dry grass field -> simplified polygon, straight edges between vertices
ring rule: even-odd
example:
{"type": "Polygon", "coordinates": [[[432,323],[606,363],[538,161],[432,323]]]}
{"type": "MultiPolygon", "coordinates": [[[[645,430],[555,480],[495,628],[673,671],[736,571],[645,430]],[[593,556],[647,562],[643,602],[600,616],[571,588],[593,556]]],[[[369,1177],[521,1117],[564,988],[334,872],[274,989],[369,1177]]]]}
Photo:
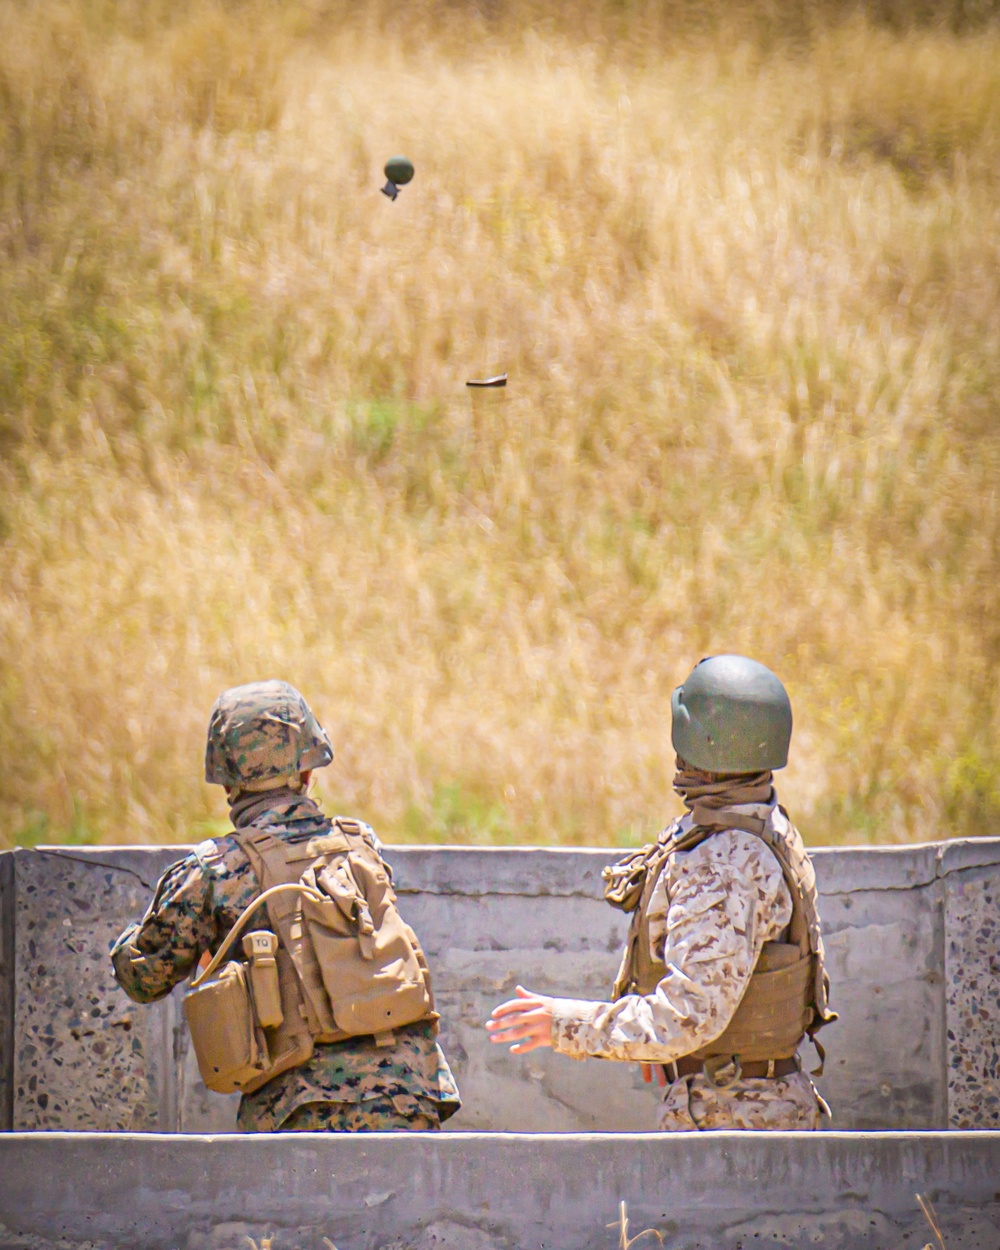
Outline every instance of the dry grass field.
{"type": "Polygon", "coordinates": [[[1000,39],[991,4],[884,4],[866,15],[808,0],[721,4],[582,0],[326,4],[319,0],[0,0],[0,843],[192,841],[222,826],[224,796],[200,780],[204,730],[211,701],[228,684],[279,675],[301,686],[338,747],[318,789],[330,807],[369,819],[388,841],[637,843],[672,816],[669,693],[703,654],[740,650],[773,666],[791,692],[797,724],[782,794],[811,844],[968,836],[1000,829],[1000,39]],[[382,163],[397,151],[414,159],[417,176],[394,204],[379,194],[382,163]],[[506,369],[507,393],[473,399],[464,381],[506,369]]]}

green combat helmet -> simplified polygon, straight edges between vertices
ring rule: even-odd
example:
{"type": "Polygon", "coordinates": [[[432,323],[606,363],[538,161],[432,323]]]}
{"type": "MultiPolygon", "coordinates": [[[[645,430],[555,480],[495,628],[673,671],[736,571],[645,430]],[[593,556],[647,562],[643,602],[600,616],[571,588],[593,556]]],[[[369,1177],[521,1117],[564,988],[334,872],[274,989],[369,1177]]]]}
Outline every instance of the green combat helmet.
{"type": "Polygon", "coordinates": [[[301,694],[290,684],[276,679],[242,685],[225,691],[215,702],[210,717],[206,744],[205,777],[207,782],[247,791],[268,790],[287,782],[297,786],[300,772],[329,765],[334,753],[328,737],[301,694]]]}
{"type": "Polygon", "coordinates": [[[792,713],[789,698],[780,680],[763,664],[739,655],[719,655],[702,660],[672,696],[672,743],[678,755],[690,766],[705,771],[726,774],[752,773],[786,766],[792,727],[792,713]]]}

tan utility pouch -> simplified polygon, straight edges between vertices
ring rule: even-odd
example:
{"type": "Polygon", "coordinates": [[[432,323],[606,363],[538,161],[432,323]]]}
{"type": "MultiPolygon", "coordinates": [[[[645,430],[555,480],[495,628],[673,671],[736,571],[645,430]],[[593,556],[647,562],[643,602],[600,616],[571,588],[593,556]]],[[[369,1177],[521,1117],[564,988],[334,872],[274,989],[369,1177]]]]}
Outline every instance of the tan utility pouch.
{"type": "Polygon", "coordinates": [[[235,961],[227,961],[210,977],[203,980],[184,999],[184,1009],[203,1081],[210,1090],[221,1093],[232,1093],[257,1076],[268,1061],[266,1043],[262,1050],[254,1019],[245,965],[235,961]]]}
{"type": "Polygon", "coordinates": [[[280,881],[298,881],[305,887],[299,895],[284,894],[268,903],[268,914],[279,939],[278,958],[287,952],[295,971],[293,977],[282,976],[282,994],[287,988],[299,997],[298,1008],[285,1008],[285,1019],[304,1020],[315,1043],[325,1044],[356,1036],[375,1036],[377,1041],[391,1042],[392,1030],[423,1020],[436,1023],[429,974],[416,936],[399,914],[389,872],[377,852],[365,841],[357,824],[338,817],[330,832],[302,844],[286,844],[265,829],[246,828],[237,835],[263,888],[280,881]]]}
{"type": "Polygon", "coordinates": [[[265,1070],[239,1087],[245,1093],[252,1093],[278,1075],[304,1063],[312,1057],[314,1050],[314,1039],[300,1010],[301,1001],[295,991],[296,978],[290,954],[279,946],[275,956],[278,972],[282,1014],[282,1024],[267,1029],[265,1034],[270,1060],[265,1070]]]}
{"type": "Polygon", "coordinates": [[[276,935],[266,930],[253,932],[244,936],[242,940],[242,947],[248,961],[248,969],[255,1015],[258,1023],[265,1028],[276,1028],[284,1022],[283,1006],[281,1002],[279,978],[276,957],[278,942],[276,935]]]}
{"type": "Polygon", "coordinates": [[[381,1034],[428,1017],[433,1011],[415,935],[399,914],[387,875],[363,856],[353,852],[318,869],[309,868],[302,879],[316,886],[325,898],[321,903],[310,893],[301,898],[302,919],[312,945],[337,1029],[349,1035],[381,1034]]]}
{"type": "Polygon", "coordinates": [[[300,1064],[311,1056],[313,1047],[307,1028],[300,1021],[295,1028],[298,1001],[274,1003],[266,963],[255,969],[252,953],[256,947],[259,965],[265,952],[280,961],[283,954],[272,934],[250,934],[247,940],[252,961],[249,965],[233,960],[222,963],[244,924],[271,892],[295,890],[307,893],[308,885],[279,885],[261,895],[242,913],[204,972],[195,977],[184,1000],[184,1009],[202,1080],[208,1089],[218,1093],[251,1092],[279,1073],[300,1064]],[[254,1002],[252,983],[254,978],[267,1001],[260,1004],[271,1021],[282,1013],[280,1024],[270,1030],[270,1046],[254,1002]]]}

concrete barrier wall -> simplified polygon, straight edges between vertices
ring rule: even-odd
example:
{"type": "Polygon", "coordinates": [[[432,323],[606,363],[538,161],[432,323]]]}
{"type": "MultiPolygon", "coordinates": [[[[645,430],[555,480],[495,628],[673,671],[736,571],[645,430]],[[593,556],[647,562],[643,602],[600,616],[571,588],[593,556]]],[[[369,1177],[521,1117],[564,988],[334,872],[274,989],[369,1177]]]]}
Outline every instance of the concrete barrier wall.
{"type": "MultiPolygon", "coordinates": [[[[996,991],[1000,954],[1000,838],[894,848],[820,850],[814,852],[838,1023],[823,1031],[828,1066],[819,1086],[833,1107],[835,1129],[1000,1128],[1000,1011],[996,991]]],[[[128,920],[140,916],[163,869],[185,848],[108,848],[18,850],[0,854],[0,1117],[0,1125],[18,1130],[175,1131],[198,1133],[232,1130],[236,1100],[208,1094],[198,1077],[180,1010],[180,991],[150,1008],[133,1005],[111,980],[107,946],[128,920]]],[[[442,1040],[461,1085],[465,1106],[448,1126],[458,1130],[647,1132],[655,1127],[656,1100],[634,1067],[594,1060],[579,1064],[542,1051],[520,1059],[490,1045],[481,1026],[490,1008],[520,981],[542,992],[604,998],[616,969],[627,918],[602,902],[600,870],[618,854],[607,850],[433,848],[389,848],[404,908],[426,946],[443,1021],[442,1040]]]]}
{"type": "Polygon", "coordinates": [[[12,855],[0,856],[0,1130],[9,1129],[13,1122],[14,1090],[13,1084],[15,931],[14,922],[14,863],[12,855]]]}
{"type": "Polygon", "coordinates": [[[619,1244],[619,1202],[626,1202],[630,1238],[650,1228],[663,1238],[644,1237],[639,1246],[666,1245],[672,1250],[803,1250],[915,1250],[935,1240],[915,1200],[918,1192],[934,1204],[948,1250],[998,1250],[1000,1133],[944,1134],[820,1134],[748,1133],[532,1136],[481,1134],[276,1135],[226,1137],[34,1134],[0,1137],[0,1246],[15,1250],[240,1250],[271,1236],[275,1250],[609,1250],[619,1244]]]}

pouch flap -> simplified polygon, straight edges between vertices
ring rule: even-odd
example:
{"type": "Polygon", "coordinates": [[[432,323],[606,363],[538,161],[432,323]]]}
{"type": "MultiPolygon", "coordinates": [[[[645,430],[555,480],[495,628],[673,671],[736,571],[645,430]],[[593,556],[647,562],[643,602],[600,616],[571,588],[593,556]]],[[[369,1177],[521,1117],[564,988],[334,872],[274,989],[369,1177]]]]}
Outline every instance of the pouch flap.
{"type": "Polygon", "coordinates": [[[319,902],[307,895],[301,897],[302,914],[311,922],[316,922],[338,934],[350,934],[356,931],[357,907],[362,898],[345,859],[340,859],[331,864],[307,869],[301,880],[313,887],[329,901],[319,902]]]}
{"type": "Polygon", "coordinates": [[[764,943],[760,957],[754,971],[758,973],[770,972],[796,964],[802,959],[802,953],[798,945],[789,943],[773,942],[764,943]]]}
{"type": "Polygon", "coordinates": [[[748,1001],[766,998],[798,996],[805,1002],[808,996],[807,992],[813,977],[813,960],[811,955],[772,969],[756,969],[744,997],[748,1001]]]}
{"type": "Polygon", "coordinates": [[[337,1026],[352,1035],[375,1034],[413,1023],[428,1016],[428,1002],[424,985],[398,985],[389,992],[380,988],[364,996],[343,1000],[334,1004],[334,1014],[337,1026]]]}

